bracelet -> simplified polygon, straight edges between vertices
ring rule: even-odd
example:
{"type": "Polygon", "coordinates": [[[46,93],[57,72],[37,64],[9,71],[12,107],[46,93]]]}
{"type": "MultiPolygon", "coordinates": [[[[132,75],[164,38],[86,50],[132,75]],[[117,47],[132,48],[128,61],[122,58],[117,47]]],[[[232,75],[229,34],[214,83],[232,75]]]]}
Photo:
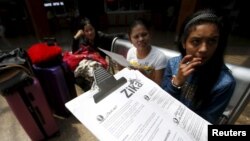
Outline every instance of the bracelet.
{"type": "Polygon", "coordinates": [[[183,86],[178,86],[175,84],[174,83],[174,78],[177,76],[173,75],[171,81],[172,86],[178,89],[181,89],[182,87],[183,86]]]}

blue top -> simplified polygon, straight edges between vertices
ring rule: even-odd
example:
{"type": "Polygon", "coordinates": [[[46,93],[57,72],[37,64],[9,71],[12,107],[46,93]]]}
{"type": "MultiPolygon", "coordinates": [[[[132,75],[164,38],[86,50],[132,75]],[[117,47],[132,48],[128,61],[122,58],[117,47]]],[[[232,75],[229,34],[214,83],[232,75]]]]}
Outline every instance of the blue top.
{"type": "MultiPolygon", "coordinates": [[[[173,96],[184,104],[202,117],[208,121],[212,123],[215,123],[222,114],[229,102],[234,90],[236,83],[236,82],[229,69],[224,65],[221,70],[218,81],[216,83],[212,89],[211,95],[213,95],[211,100],[207,107],[199,108],[198,110],[194,110],[192,101],[194,90],[196,89],[197,85],[197,74],[193,73],[189,76],[187,80],[181,89],[179,89],[173,86],[171,82],[172,76],[178,74],[179,64],[182,58],[182,56],[177,56],[179,57],[174,57],[170,59],[169,60],[166,67],[163,80],[162,83],[162,88],[173,96]]],[[[208,76],[209,78],[209,73],[208,76]]]]}

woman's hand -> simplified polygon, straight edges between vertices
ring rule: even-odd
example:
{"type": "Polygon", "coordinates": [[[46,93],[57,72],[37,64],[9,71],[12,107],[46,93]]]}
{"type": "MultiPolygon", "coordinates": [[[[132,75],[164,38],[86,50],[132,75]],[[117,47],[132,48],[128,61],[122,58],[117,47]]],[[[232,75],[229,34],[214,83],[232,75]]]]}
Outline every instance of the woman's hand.
{"type": "Polygon", "coordinates": [[[74,39],[78,39],[82,36],[84,36],[84,33],[82,29],[81,29],[79,30],[78,30],[74,37],[74,39]]]}
{"type": "Polygon", "coordinates": [[[201,65],[201,58],[194,57],[191,55],[186,55],[181,61],[179,65],[179,69],[177,74],[176,77],[172,78],[174,79],[173,81],[176,86],[182,86],[186,80],[188,76],[190,76],[191,73],[194,72],[197,66],[201,65]]]}

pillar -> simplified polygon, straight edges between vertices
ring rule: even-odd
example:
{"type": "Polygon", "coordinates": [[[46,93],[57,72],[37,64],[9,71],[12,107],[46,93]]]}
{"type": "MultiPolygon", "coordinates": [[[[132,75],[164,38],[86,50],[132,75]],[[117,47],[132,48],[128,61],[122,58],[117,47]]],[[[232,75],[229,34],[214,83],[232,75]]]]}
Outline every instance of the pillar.
{"type": "Polygon", "coordinates": [[[49,29],[49,25],[47,17],[46,10],[43,4],[44,4],[42,0],[25,0],[29,13],[35,33],[36,37],[41,40],[43,37],[48,36],[49,36],[50,32],[49,29]]]}

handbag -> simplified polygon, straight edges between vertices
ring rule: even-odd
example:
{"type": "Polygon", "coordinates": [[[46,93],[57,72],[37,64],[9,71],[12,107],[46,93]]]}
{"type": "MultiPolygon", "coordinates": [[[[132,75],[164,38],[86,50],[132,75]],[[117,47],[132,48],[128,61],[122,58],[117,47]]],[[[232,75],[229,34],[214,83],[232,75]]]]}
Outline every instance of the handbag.
{"type": "Polygon", "coordinates": [[[74,71],[78,65],[80,61],[87,57],[87,54],[83,54],[76,52],[72,54],[72,53],[67,51],[65,52],[64,52],[63,56],[63,60],[69,67],[71,71],[74,71]]]}
{"type": "Polygon", "coordinates": [[[20,85],[24,82],[28,82],[31,81],[33,74],[33,72],[31,68],[31,63],[26,51],[21,48],[17,48],[13,50],[8,52],[0,52],[0,90],[3,94],[7,93],[12,89],[20,85]]]}
{"type": "Polygon", "coordinates": [[[73,53],[65,51],[63,55],[63,60],[67,65],[68,63],[68,65],[72,71],[74,71],[82,60],[84,59],[96,61],[100,63],[101,63],[101,65],[105,68],[107,68],[108,65],[105,59],[96,51],[89,46],[84,46],[82,45],[80,49],[77,51],[73,53]]]}

